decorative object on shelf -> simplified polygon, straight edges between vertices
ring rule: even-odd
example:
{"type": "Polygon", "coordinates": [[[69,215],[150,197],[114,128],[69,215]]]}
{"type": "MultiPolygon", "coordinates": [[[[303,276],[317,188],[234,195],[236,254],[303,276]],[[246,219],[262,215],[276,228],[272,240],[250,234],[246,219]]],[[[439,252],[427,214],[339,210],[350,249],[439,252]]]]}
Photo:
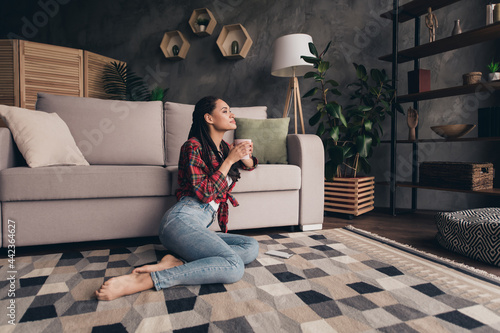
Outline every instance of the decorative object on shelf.
{"type": "Polygon", "coordinates": [[[190,47],[190,44],[180,31],[171,31],[165,33],[160,45],[161,50],[163,51],[164,55],[167,59],[176,60],[185,59],[185,58],[190,47]],[[173,47],[177,46],[177,48],[173,47]]]}
{"type": "Polygon", "coordinates": [[[460,24],[460,20],[455,20],[454,25],[452,32],[452,36],[455,35],[460,34],[462,33],[462,29],[460,24]]]}
{"type": "Polygon", "coordinates": [[[195,34],[201,37],[208,36],[212,34],[217,24],[217,22],[215,18],[209,9],[205,8],[201,8],[199,9],[195,9],[192,13],[188,23],[195,34]]]}
{"type": "Polygon", "coordinates": [[[419,93],[429,91],[431,90],[431,77],[430,70],[423,69],[419,69],[408,72],[408,94],[419,93]]]}
{"type": "Polygon", "coordinates": [[[351,178],[335,178],[334,180],[325,182],[325,211],[352,215],[357,216],[368,212],[374,209],[374,176],[369,177],[351,178]]]}
{"type": "Polygon", "coordinates": [[[495,22],[499,22],[500,20],[500,4],[495,4],[493,11],[493,21],[495,22]]]}
{"type": "Polygon", "coordinates": [[[500,80],[500,71],[499,73],[500,67],[500,62],[496,62],[496,63],[492,60],[490,64],[487,65],[489,72],[488,77],[488,81],[493,81],[500,80]]]}
{"type": "Polygon", "coordinates": [[[479,190],[492,189],[493,185],[494,171],[492,163],[449,162],[421,162],[419,169],[419,175],[420,185],[429,186],[435,186],[439,183],[439,187],[474,191],[479,190]]]}
{"type": "Polygon", "coordinates": [[[478,108],[478,137],[500,137],[500,107],[489,107],[485,108],[478,108]]]}
{"type": "Polygon", "coordinates": [[[418,125],[418,112],[415,108],[409,107],[407,111],[407,124],[409,128],[409,132],[408,139],[410,141],[415,141],[416,139],[416,133],[415,129],[418,125]]]}
{"type": "Polygon", "coordinates": [[[204,32],[210,21],[209,19],[205,18],[204,18],[200,16],[196,21],[200,32],[204,32]]]}
{"type": "Polygon", "coordinates": [[[292,102],[295,122],[295,135],[298,131],[297,118],[297,108],[301,124],[302,134],[305,134],[300,91],[297,77],[303,76],[314,67],[301,57],[305,55],[310,56],[314,55],[309,46],[312,42],[312,37],[306,34],[291,34],[282,36],[275,40],[273,46],[273,56],[271,72],[272,76],[285,77],[290,77],[289,81],[286,98],[285,106],[283,114],[283,118],[288,117],[289,112],[292,102]]]}
{"type": "Polygon", "coordinates": [[[449,139],[455,139],[463,136],[467,134],[473,130],[476,126],[477,125],[471,124],[451,124],[453,125],[448,125],[432,126],[431,128],[435,133],[444,138],[449,139]]]}
{"type": "Polygon", "coordinates": [[[493,17],[495,4],[491,4],[491,3],[486,6],[486,25],[488,25],[494,23],[494,21],[493,17]]]}
{"type": "MultiPolygon", "coordinates": [[[[366,69],[363,65],[353,64],[356,71],[357,80],[347,86],[356,88],[350,93],[351,101],[356,101],[354,105],[350,105],[343,110],[340,104],[335,101],[329,101],[330,92],[334,95],[342,95],[337,89],[338,83],[333,80],[327,80],[326,75],[331,63],[323,59],[330,45],[330,42],[322,53],[318,54],[315,46],[311,43],[310,48],[315,57],[302,56],[306,61],[313,64],[317,71],[306,73],[305,78],[313,78],[319,85],[306,93],[303,97],[313,97],[312,101],[317,101],[317,112],[308,120],[311,126],[318,126],[316,134],[323,139],[326,156],[325,177],[327,181],[337,177],[356,177],[358,172],[362,171],[368,174],[371,170],[368,158],[372,156],[374,147],[380,143],[381,124],[391,112],[391,107],[394,102],[395,92],[385,70],[372,69],[368,74],[366,69]]],[[[403,108],[399,104],[395,104],[397,111],[404,114],[403,108]]]]}
{"type": "Polygon", "coordinates": [[[463,74],[463,85],[468,85],[475,84],[481,82],[482,72],[471,72],[469,73],[463,74]]]}
{"type": "Polygon", "coordinates": [[[428,6],[428,13],[425,18],[425,23],[427,27],[429,30],[429,42],[431,42],[435,41],[436,31],[438,27],[438,20],[435,14],[433,13],[432,12],[432,8],[428,6]]]}
{"type": "Polygon", "coordinates": [[[231,54],[234,55],[238,54],[239,52],[239,47],[238,40],[237,42],[236,40],[232,42],[231,47],[231,54]]]}
{"type": "Polygon", "coordinates": [[[223,56],[229,59],[244,59],[247,55],[253,43],[246,29],[240,24],[234,24],[232,25],[224,25],[216,42],[216,43],[223,56]],[[233,41],[237,41],[240,46],[239,53],[235,54],[231,54],[231,45],[233,41]]]}
{"type": "Polygon", "coordinates": [[[172,48],[172,53],[175,57],[176,56],[179,54],[180,49],[178,45],[173,45],[172,48]]]}

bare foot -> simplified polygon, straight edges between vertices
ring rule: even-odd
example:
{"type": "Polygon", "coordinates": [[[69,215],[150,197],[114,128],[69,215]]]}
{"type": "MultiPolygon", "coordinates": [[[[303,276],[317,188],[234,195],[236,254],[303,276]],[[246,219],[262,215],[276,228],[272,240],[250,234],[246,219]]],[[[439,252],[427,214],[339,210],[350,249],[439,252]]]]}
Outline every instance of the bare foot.
{"type": "Polygon", "coordinates": [[[171,268],[182,265],[183,263],[182,261],[171,255],[165,255],[161,260],[159,263],[152,265],[147,265],[140,267],[136,268],[131,272],[134,273],[150,273],[152,272],[165,270],[171,268]]]}
{"type": "Polygon", "coordinates": [[[104,300],[108,301],[113,300],[117,298],[153,288],[153,282],[151,278],[150,274],[131,273],[131,274],[121,276],[112,278],[107,281],[102,285],[100,289],[95,292],[95,294],[98,300],[104,300]]]}

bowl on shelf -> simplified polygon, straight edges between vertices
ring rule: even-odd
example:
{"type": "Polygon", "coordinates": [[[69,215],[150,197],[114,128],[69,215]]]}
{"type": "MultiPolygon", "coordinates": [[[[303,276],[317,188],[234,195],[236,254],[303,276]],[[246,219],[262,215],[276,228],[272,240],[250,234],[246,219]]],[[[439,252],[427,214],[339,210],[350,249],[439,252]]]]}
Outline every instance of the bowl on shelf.
{"type": "Polygon", "coordinates": [[[473,124],[455,124],[453,125],[452,125],[431,126],[431,128],[435,133],[444,138],[449,139],[454,139],[458,138],[467,134],[471,131],[477,126],[473,124]]]}

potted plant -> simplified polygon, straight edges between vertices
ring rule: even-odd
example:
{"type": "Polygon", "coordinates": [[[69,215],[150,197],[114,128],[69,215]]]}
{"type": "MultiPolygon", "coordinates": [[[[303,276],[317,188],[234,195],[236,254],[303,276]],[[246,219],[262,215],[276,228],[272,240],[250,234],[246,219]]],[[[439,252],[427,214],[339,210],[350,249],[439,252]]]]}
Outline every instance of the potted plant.
{"type": "MultiPolygon", "coordinates": [[[[313,64],[316,71],[307,73],[304,78],[313,78],[318,85],[306,93],[303,98],[312,97],[312,100],[317,102],[317,111],[309,120],[310,126],[318,126],[316,134],[322,138],[326,154],[325,175],[325,210],[328,211],[359,215],[373,209],[374,177],[357,177],[360,170],[367,174],[372,170],[368,161],[373,154],[373,148],[380,143],[380,136],[384,133],[381,125],[387,115],[392,115],[391,109],[395,99],[395,92],[385,70],[372,69],[369,73],[363,65],[354,64],[357,80],[346,87],[355,89],[350,93],[350,100],[356,102],[343,108],[337,101],[331,99],[332,96],[341,96],[337,82],[326,78],[327,72],[330,68],[330,63],[324,59],[331,42],[320,55],[314,45],[310,42],[309,46],[313,57],[307,56],[301,57],[307,62],[313,64]]],[[[405,113],[400,105],[396,104],[396,108],[399,112],[405,113]]]]}
{"type": "Polygon", "coordinates": [[[205,31],[205,30],[208,25],[210,21],[208,18],[202,17],[198,17],[196,22],[197,22],[198,25],[201,32],[205,31]]]}
{"type": "Polygon", "coordinates": [[[157,86],[151,91],[149,91],[148,87],[142,78],[132,71],[130,69],[126,63],[116,62],[110,62],[105,66],[103,74],[103,81],[104,89],[111,99],[134,101],[163,101],[164,98],[169,88],[163,89],[157,86]]]}
{"type": "Polygon", "coordinates": [[[496,62],[496,63],[492,60],[490,64],[487,65],[487,66],[489,70],[488,81],[492,82],[490,81],[500,80],[500,71],[499,73],[500,66],[500,62],[496,62]]]}

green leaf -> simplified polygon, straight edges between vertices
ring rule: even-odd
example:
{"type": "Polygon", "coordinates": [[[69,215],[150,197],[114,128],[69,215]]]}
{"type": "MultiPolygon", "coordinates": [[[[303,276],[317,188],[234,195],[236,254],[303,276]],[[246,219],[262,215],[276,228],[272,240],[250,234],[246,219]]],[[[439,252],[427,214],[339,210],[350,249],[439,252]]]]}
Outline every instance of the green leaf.
{"type": "Polygon", "coordinates": [[[307,72],[304,76],[304,78],[309,78],[314,77],[318,74],[315,72],[310,71],[312,72],[307,72]]]}
{"type": "Polygon", "coordinates": [[[371,131],[372,129],[372,122],[370,120],[366,119],[364,123],[364,129],[367,131],[371,131]]]}
{"type": "Polygon", "coordinates": [[[373,80],[378,83],[383,82],[384,78],[384,76],[380,70],[376,69],[372,69],[370,73],[373,80]]]}
{"type": "Polygon", "coordinates": [[[305,56],[301,56],[301,57],[305,62],[315,64],[319,63],[320,59],[315,57],[305,56]]]}
{"type": "Polygon", "coordinates": [[[359,106],[358,106],[357,110],[361,112],[367,112],[372,110],[372,107],[370,106],[365,105],[361,105],[359,106]]]}
{"type": "Polygon", "coordinates": [[[323,122],[321,122],[318,127],[316,134],[321,137],[325,132],[325,126],[323,122]]]}
{"type": "Polygon", "coordinates": [[[340,86],[339,85],[339,83],[334,80],[330,80],[326,81],[327,85],[328,83],[330,84],[334,87],[340,86]]]}
{"type": "Polygon", "coordinates": [[[327,61],[322,61],[319,63],[318,70],[321,73],[325,72],[329,69],[330,65],[331,64],[327,61]]]}
{"type": "Polygon", "coordinates": [[[322,57],[327,52],[332,42],[330,41],[327,45],[323,51],[321,55],[322,57]]]}
{"type": "Polygon", "coordinates": [[[338,96],[341,96],[341,92],[340,91],[336,89],[334,89],[330,90],[331,93],[338,96]]]}
{"type": "Polygon", "coordinates": [[[335,141],[338,141],[339,139],[339,127],[335,126],[336,127],[332,127],[329,132],[329,136],[335,141]]]}
{"type": "Polygon", "coordinates": [[[335,103],[328,103],[326,106],[327,113],[331,116],[337,119],[339,119],[341,114],[341,107],[339,104],[335,103]]]}
{"type": "Polygon", "coordinates": [[[317,112],[316,114],[312,116],[309,120],[309,124],[310,126],[314,126],[318,123],[322,116],[322,114],[321,112],[317,112]]]}
{"type": "Polygon", "coordinates": [[[302,96],[302,98],[306,98],[314,95],[317,93],[318,89],[316,86],[315,88],[313,88],[307,92],[307,93],[302,96]]]}
{"type": "Polygon", "coordinates": [[[361,135],[356,138],[356,148],[361,158],[362,157],[367,157],[369,153],[371,146],[372,142],[372,138],[365,135],[361,135]]]}
{"type": "Polygon", "coordinates": [[[311,41],[308,45],[309,45],[309,49],[311,53],[317,57],[319,57],[318,54],[317,50],[315,46],[311,41]]]}
{"type": "Polygon", "coordinates": [[[366,81],[367,77],[366,78],[367,74],[366,69],[363,65],[358,65],[356,68],[356,74],[358,78],[364,81],[366,81]]]}

